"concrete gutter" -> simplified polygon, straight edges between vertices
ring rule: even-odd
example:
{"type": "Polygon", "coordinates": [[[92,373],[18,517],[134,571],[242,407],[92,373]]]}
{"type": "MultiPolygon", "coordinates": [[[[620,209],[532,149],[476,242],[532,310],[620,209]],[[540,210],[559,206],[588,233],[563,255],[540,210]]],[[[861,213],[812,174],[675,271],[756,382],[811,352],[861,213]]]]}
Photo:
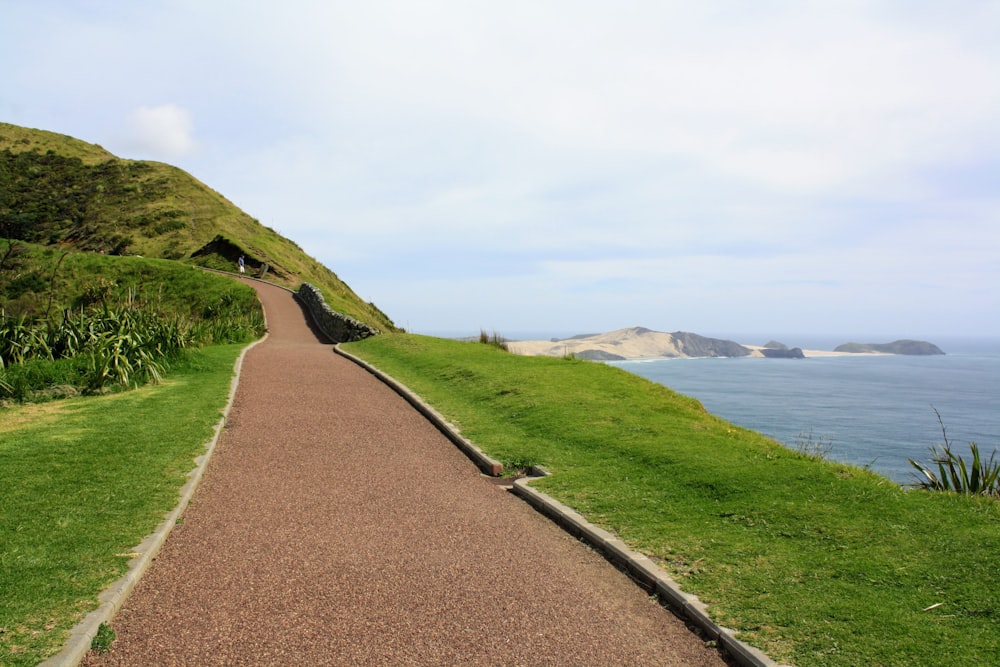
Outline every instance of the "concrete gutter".
{"type": "MultiPolygon", "coordinates": [[[[512,492],[573,536],[591,546],[615,566],[626,573],[642,588],[659,599],[661,603],[681,618],[697,628],[709,641],[715,641],[721,649],[743,667],[783,667],[759,650],[737,639],[735,631],[718,625],[708,615],[706,606],[696,596],[684,593],[668,574],[643,554],[630,550],[626,544],[606,531],[592,524],[581,515],[553,498],[530,487],[531,482],[550,473],[536,466],[531,471],[532,476],[516,480],[511,488],[512,492]]],[[[361,359],[346,352],[336,345],[333,351],[369,371],[399,394],[418,410],[467,455],[486,475],[499,476],[503,474],[503,466],[459,434],[458,429],[403,384],[361,359]]]]}

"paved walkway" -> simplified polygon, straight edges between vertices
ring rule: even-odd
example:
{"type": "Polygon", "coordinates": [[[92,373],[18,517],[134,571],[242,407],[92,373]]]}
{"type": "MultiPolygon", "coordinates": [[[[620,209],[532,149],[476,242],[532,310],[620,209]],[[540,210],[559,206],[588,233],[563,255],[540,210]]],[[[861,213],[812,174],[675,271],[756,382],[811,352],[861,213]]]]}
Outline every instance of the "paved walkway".
{"type": "Polygon", "coordinates": [[[85,665],[721,665],[724,661],[616,569],[519,500],[480,475],[475,466],[415,410],[373,376],[337,355],[308,327],[302,310],[287,291],[254,281],[267,315],[271,336],[247,354],[229,421],[189,508],[112,626],[118,637],[109,654],[87,656],[85,665]]]}

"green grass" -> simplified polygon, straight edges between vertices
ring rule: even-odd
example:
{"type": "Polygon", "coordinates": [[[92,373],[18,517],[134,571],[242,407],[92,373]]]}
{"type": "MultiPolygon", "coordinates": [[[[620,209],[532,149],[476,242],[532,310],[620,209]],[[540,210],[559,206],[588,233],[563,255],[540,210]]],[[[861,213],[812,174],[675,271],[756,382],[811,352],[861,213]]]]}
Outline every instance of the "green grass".
{"type": "Polygon", "coordinates": [[[816,459],[707,414],[698,402],[616,368],[581,360],[518,357],[488,346],[409,335],[390,335],[345,345],[345,349],[371,362],[410,387],[460,428],[464,435],[497,459],[544,465],[554,474],[533,484],[655,559],[678,579],[683,588],[709,604],[712,617],[776,659],[798,665],[963,665],[995,663],[1000,647],[1000,504],[993,500],[902,489],[885,478],[860,469],[816,459]]]}
{"type": "Polygon", "coordinates": [[[177,501],[178,491],[212,433],[228,394],[235,359],[243,345],[229,345],[201,349],[175,365],[164,383],[120,394],[0,409],[0,586],[0,665],[34,665],[60,649],[70,628],[97,605],[97,594],[126,571],[131,549],[151,533],[177,501]]]}

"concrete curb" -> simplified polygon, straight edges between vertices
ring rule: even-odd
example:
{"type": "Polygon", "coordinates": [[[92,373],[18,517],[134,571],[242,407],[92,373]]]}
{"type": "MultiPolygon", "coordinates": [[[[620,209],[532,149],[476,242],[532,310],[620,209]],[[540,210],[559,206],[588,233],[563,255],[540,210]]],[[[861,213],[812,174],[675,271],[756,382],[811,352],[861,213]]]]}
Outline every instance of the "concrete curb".
{"type": "Polygon", "coordinates": [[[346,358],[363,368],[375,376],[401,396],[433,424],[454,444],[470,458],[483,473],[492,476],[501,476],[503,472],[503,465],[485,454],[482,450],[460,435],[459,430],[419,397],[402,384],[363,360],[342,350],[339,345],[334,345],[334,350],[337,354],[346,358]]]}
{"type": "Polygon", "coordinates": [[[759,650],[744,643],[736,638],[734,631],[718,625],[709,618],[704,604],[695,596],[683,592],[670,575],[643,554],[630,550],[626,544],[606,531],[593,525],[581,515],[549,496],[528,486],[537,476],[516,480],[511,491],[572,535],[599,551],[605,558],[627,574],[643,589],[659,598],[661,602],[681,618],[701,631],[705,637],[713,641],[740,664],[746,667],[779,667],[776,663],[759,650]]]}
{"type": "Polygon", "coordinates": [[[262,338],[246,346],[236,360],[228,398],[220,419],[214,427],[212,436],[205,446],[205,452],[195,459],[196,466],[188,475],[188,480],[181,489],[178,504],[143,542],[131,551],[136,554],[130,561],[127,573],[98,595],[99,607],[82,619],[71,631],[70,636],[61,652],[40,663],[40,667],[58,667],[79,665],[89,651],[100,626],[112,620],[159,552],[171,531],[189,503],[203,475],[225,425],[234,400],[244,358],[248,351],[268,338],[266,333],[262,338]]]}
{"type": "MultiPolygon", "coordinates": [[[[530,487],[530,482],[549,473],[538,467],[531,469],[532,477],[518,479],[513,483],[512,492],[569,533],[601,553],[608,561],[627,574],[642,588],[659,599],[667,607],[681,618],[699,629],[707,639],[717,642],[718,646],[742,667],[782,667],[759,650],[737,639],[733,630],[718,625],[709,618],[705,606],[696,596],[684,593],[668,574],[646,556],[629,549],[625,543],[589,522],[584,517],[553,498],[530,487]]],[[[457,429],[407,387],[370,364],[335,345],[334,351],[370,372],[398,393],[434,424],[439,430],[462,450],[484,473],[494,476],[503,475],[503,466],[459,434],[457,429]]]]}

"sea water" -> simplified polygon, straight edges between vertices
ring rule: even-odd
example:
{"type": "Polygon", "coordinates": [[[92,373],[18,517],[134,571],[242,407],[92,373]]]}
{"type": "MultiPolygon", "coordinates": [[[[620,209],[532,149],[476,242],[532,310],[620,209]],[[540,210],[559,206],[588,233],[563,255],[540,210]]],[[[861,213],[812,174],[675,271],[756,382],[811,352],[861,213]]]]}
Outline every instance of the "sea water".
{"type": "Polygon", "coordinates": [[[740,426],[763,433],[792,448],[823,453],[829,459],[869,468],[903,485],[915,481],[915,471],[907,459],[929,463],[931,446],[943,444],[942,423],[953,450],[969,459],[968,442],[975,442],[986,457],[1000,446],[1000,340],[994,341],[953,341],[942,356],[866,355],[808,357],[804,359],[732,358],[692,358],[609,363],[700,400],[709,412],[740,426]]]}

